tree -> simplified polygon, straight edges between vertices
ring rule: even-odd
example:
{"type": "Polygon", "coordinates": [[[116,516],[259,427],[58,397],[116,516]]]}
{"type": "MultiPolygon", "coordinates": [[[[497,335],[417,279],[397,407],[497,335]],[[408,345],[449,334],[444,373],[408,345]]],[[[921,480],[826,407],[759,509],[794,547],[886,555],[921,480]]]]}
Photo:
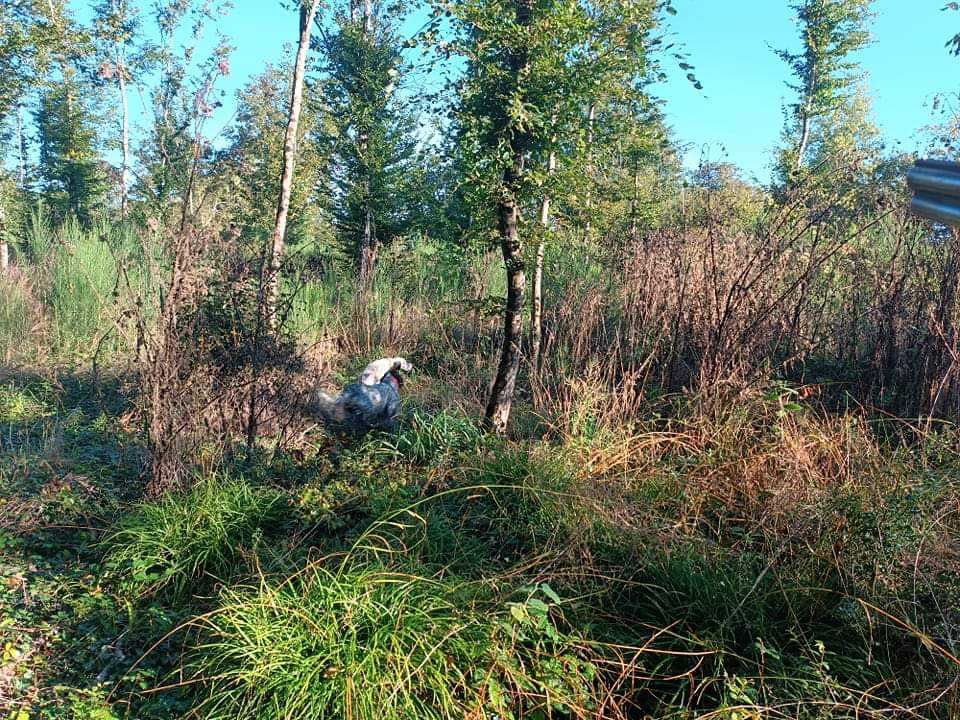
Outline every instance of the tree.
{"type": "Polygon", "coordinates": [[[292,79],[292,87],[287,126],[283,146],[283,161],[275,222],[269,248],[266,275],[266,306],[271,325],[275,322],[279,293],[279,273],[284,250],[285,237],[297,154],[298,129],[303,99],[303,86],[312,28],[320,0],[310,0],[300,4],[299,19],[299,39],[292,79]]]}
{"type": "Polygon", "coordinates": [[[403,96],[402,87],[407,70],[402,55],[402,42],[397,33],[397,16],[402,6],[376,6],[368,0],[361,5],[356,1],[336,15],[336,25],[332,32],[320,32],[320,43],[323,50],[323,99],[328,120],[320,140],[328,143],[333,160],[331,166],[332,193],[337,199],[335,215],[339,237],[357,262],[361,281],[366,285],[372,281],[379,247],[408,231],[414,219],[413,204],[409,202],[417,144],[415,123],[408,109],[409,98],[403,96]]]}
{"type": "Polygon", "coordinates": [[[0,124],[4,123],[12,111],[22,106],[23,97],[40,84],[53,61],[63,63],[71,47],[83,41],[83,35],[73,23],[65,8],[63,0],[20,0],[16,2],[0,2],[0,124]]]}
{"type": "MultiPolygon", "coordinates": [[[[272,205],[279,196],[283,157],[276,149],[282,147],[288,120],[289,100],[292,72],[269,66],[265,71],[251,80],[238,94],[236,120],[230,131],[228,147],[218,154],[214,166],[224,188],[218,203],[225,213],[245,234],[250,235],[256,248],[262,248],[274,226],[275,218],[264,214],[263,208],[272,205]]],[[[327,216],[330,201],[325,192],[321,192],[321,181],[327,174],[328,159],[321,145],[309,140],[316,133],[320,119],[309,101],[311,88],[305,88],[306,96],[298,127],[297,160],[291,190],[289,217],[286,238],[287,244],[298,243],[328,230],[327,216]]]]}
{"type": "Polygon", "coordinates": [[[522,311],[526,286],[526,271],[521,240],[522,214],[532,206],[539,206],[542,226],[550,226],[550,194],[561,168],[551,169],[551,154],[560,166],[564,158],[580,161],[583,134],[590,135],[598,103],[613,102],[640,92],[648,70],[646,51],[659,4],[650,0],[601,0],[591,3],[568,0],[479,0],[456,3],[452,8],[457,36],[454,47],[466,58],[467,66],[461,86],[457,116],[467,181],[483,188],[491,205],[507,276],[507,293],[501,354],[486,411],[487,422],[498,431],[504,431],[509,417],[521,356],[522,311]]]}
{"type": "Polygon", "coordinates": [[[508,423],[521,356],[522,315],[526,278],[523,250],[519,230],[521,206],[530,191],[525,186],[525,160],[531,151],[537,149],[530,115],[529,84],[534,6],[533,0],[494,1],[479,3],[464,3],[457,8],[464,36],[462,46],[469,64],[461,92],[460,120],[469,146],[475,151],[471,170],[478,175],[486,174],[490,180],[500,246],[507,277],[507,295],[504,309],[503,334],[499,363],[485,413],[486,420],[497,432],[504,432],[508,423]]]}
{"type": "Polygon", "coordinates": [[[116,83],[120,107],[120,138],[121,164],[119,182],[119,204],[122,218],[127,216],[129,176],[131,164],[129,128],[130,124],[127,84],[132,79],[130,55],[140,23],[137,8],[131,6],[128,0],[101,0],[95,7],[94,33],[97,43],[100,60],[98,75],[103,81],[116,83]]]}
{"type": "MultiPolygon", "coordinates": [[[[26,136],[23,125],[23,110],[34,92],[45,85],[46,75],[52,64],[57,61],[64,68],[73,61],[78,53],[70,53],[85,40],[67,14],[62,0],[20,0],[0,3],[0,140],[4,146],[9,144],[9,135],[2,131],[11,124],[11,115],[15,126],[14,151],[17,157],[19,188],[23,191],[28,183],[26,136]]],[[[6,216],[4,233],[0,233],[0,264],[5,269],[9,261],[8,237],[11,212],[8,193],[0,201],[0,213],[6,216]]]]}
{"type": "Polygon", "coordinates": [[[789,107],[785,135],[787,142],[780,161],[779,173],[787,183],[801,171],[810,167],[808,150],[818,122],[835,112],[844,102],[855,88],[859,79],[858,65],[850,56],[870,43],[869,23],[872,17],[871,8],[872,0],[797,0],[791,6],[797,13],[802,48],[798,53],[782,50],[776,52],[791,68],[795,81],[788,84],[798,95],[797,102],[789,107]]]}
{"type": "Polygon", "coordinates": [[[138,60],[157,70],[158,78],[149,95],[152,122],[140,145],[139,162],[141,166],[134,192],[144,200],[150,212],[158,219],[169,213],[180,223],[198,208],[197,196],[202,173],[198,173],[199,160],[208,160],[214,156],[208,142],[198,143],[199,128],[221,104],[222,91],[215,89],[215,80],[230,73],[229,55],[231,48],[222,34],[209,56],[199,56],[196,51],[206,26],[217,21],[229,5],[219,0],[157,0],[152,6],[157,42],[149,46],[138,60]]]}
{"type": "Polygon", "coordinates": [[[99,150],[95,118],[86,101],[92,94],[83,90],[83,86],[68,68],[61,81],[43,91],[36,117],[39,140],[40,177],[45,196],[61,217],[72,214],[84,222],[88,222],[95,211],[102,206],[107,180],[99,150]]]}

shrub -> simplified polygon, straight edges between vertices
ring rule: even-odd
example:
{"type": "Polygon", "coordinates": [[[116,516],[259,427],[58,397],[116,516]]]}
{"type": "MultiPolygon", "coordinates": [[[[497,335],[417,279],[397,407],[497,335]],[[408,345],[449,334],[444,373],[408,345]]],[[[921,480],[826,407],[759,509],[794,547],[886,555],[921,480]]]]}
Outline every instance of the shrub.
{"type": "Polygon", "coordinates": [[[385,438],[382,442],[387,455],[402,459],[417,465],[435,465],[455,454],[478,448],[483,441],[484,436],[477,424],[467,417],[455,411],[444,410],[431,414],[416,410],[412,414],[408,422],[397,435],[385,438]]]}
{"type": "Polygon", "coordinates": [[[107,568],[116,575],[123,576],[121,584],[128,590],[140,596],[166,591],[176,597],[185,595],[195,582],[208,578],[223,578],[234,574],[245,550],[255,547],[263,531],[279,520],[285,508],[284,496],[272,489],[255,488],[242,480],[210,477],[183,495],[169,495],[156,502],[142,505],[139,510],[125,517],[108,539],[107,568]]]}
{"type": "Polygon", "coordinates": [[[497,599],[482,588],[371,567],[334,572],[312,565],[282,583],[265,583],[258,589],[226,593],[223,608],[197,621],[204,633],[192,670],[207,681],[208,691],[199,713],[210,720],[255,718],[259,720],[299,718],[315,720],[347,718],[389,720],[478,717],[594,717],[601,700],[601,685],[586,642],[559,629],[557,597],[548,586],[522,588],[516,603],[497,599]]]}

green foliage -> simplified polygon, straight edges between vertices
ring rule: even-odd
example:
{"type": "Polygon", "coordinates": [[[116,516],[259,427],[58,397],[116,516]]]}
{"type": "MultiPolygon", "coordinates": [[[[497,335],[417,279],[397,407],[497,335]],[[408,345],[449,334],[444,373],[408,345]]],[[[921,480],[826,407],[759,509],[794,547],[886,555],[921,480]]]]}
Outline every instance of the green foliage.
{"type": "Polygon", "coordinates": [[[24,0],[0,5],[0,128],[4,125],[11,109],[19,109],[34,88],[41,86],[52,64],[59,64],[62,68],[74,63],[87,51],[89,38],[84,30],[72,17],[71,8],[62,0],[24,0]]]}
{"type": "Polygon", "coordinates": [[[348,256],[361,267],[365,251],[373,259],[380,244],[388,244],[409,232],[417,221],[424,192],[423,182],[425,175],[418,168],[425,164],[417,155],[416,126],[407,95],[412,89],[403,87],[409,70],[402,56],[402,42],[398,34],[398,6],[380,5],[375,13],[366,18],[352,5],[337,12],[335,28],[322,35],[323,106],[324,123],[317,128],[314,139],[330,153],[329,184],[332,194],[340,198],[333,213],[338,237],[348,256]]]}
{"type": "Polygon", "coordinates": [[[644,169],[659,166],[665,137],[660,117],[643,90],[647,80],[658,72],[651,54],[660,5],[646,0],[613,0],[586,5],[558,2],[529,5],[529,17],[521,24],[519,12],[527,4],[510,2],[464,2],[453,5],[455,41],[440,48],[460,52],[467,61],[467,71],[459,87],[457,152],[462,174],[470,185],[466,202],[486,230],[493,216],[484,212],[498,196],[505,168],[512,160],[510,146],[517,143],[531,156],[514,191],[525,205],[545,193],[558,195],[558,209],[588,223],[595,209],[590,207],[592,200],[616,187],[638,211],[641,198],[633,198],[634,176],[639,163],[644,169]],[[547,158],[553,152],[559,162],[556,173],[547,171],[547,158]],[[614,166],[602,181],[598,166],[606,167],[614,166]],[[514,66],[521,57],[527,63],[523,70],[514,66]]]}
{"type": "Polygon", "coordinates": [[[37,320],[35,313],[35,303],[30,294],[28,286],[23,282],[0,275],[0,297],[3,297],[3,302],[0,306],[0,361],[9,362],[15,358],[24,357],[29,351],[31,332],[37,320]]]}
{"type": "MultiPolygon", "coordinates": [[[[856,61],[851,58],[871,41],[867,25],[872,17],[871,10],[872,0],[798,0],[791,5],[797,14],[802,50],[796,53],[781,49],[777,54],[788,64],[796,81],[789,86],[798,93],[798,101],[791,106],[785,131],[786,145],[777,169],[783,183],[795,181],[798,171],[819,166],[813,156],[808,154],[812,148],[811,139],[819,137],[820,148],[828,147],[839,129],[838,124],[845,124],[856,133],[870,134],[870,126],[865,124],[864,113],[851,103],[861,79],[856,61]]],[[[818,160],[825,159],[822,152],[818,160]]]]}
{"type": "Polygon", "coordinates": [[[383,441],[385,448],[398,458],[414,464],[434,466],[453,460],[459,453],[478,449],[483,442],[484,436],[481,429],[474,420],[453,411],[442,411],[432,414],[415,410],[396,436],[387,438],[383,441]]]}
{"type": "Polygon", "coordinates": [[[382,718],[386,720],[462,717],[477,713],[502,717],[588,716],[600,701],[596,667],[586,658],[579,638],[564,633],[559,627],[555,593],[548,586],[522,589],[513,602],[504,602],[481,587],[459,584],[456,579],[438,580],[375,567],[330,571],[314,563],[281,583],[264,582],[258,589],[228,592],[219,611],[197,621],[203,634],[191,668],[210,688],[199,710],[205,718],[382,718]]]}
{"type": "Polygon", "coordinates": [[[211,477],[205,479],[184,495],[170,495],[154,503],[145,503],[135,512],[125,517],[107,538],[108,552],[106,566],[120,581],[126,592],[139,596],[163,592],[181,598],[216,580],[229,579],[246,553],[255,551],[263,532],[280,519],[287,503],[279,492],[265,488],[256,488],[240,479],[211,477]]]}
{"type": "Polygon", "coordinates": [[[99,156],[99,142],[96,131],[97,120],[92,116],[89,99],[92,94],[69,74],[59,83],[43,91],[36,117],[40,147],[40,175],[47,200],[61,219],[72,214],[86,224],[103,208],[107,184],[105,171],[99,156]]]}
{"type": "Polygon", "coordinates": [[[156,28],[156,42],[147,49],[143,62],[158,69],[158,77],[149,90],[149,106],[153,114],[153,121],[142,139],[139,156],[142,167],[137,176],[136,192],[142,197],[148,217],[157,220],[171,218],[171,225],[182,217],[182,203],[189,204],[186,194],[200,184],[202,175],[211,169],[209,163],[216,155],[203,151],[205,122],[222,103],[223,91],[216,87],[217,80],[230,73],[229,54],[231,49],[222,35],[208,55],[197,52],[205,27],[223,15],[226,3],[216,0],[159,0],[151,6],[156,28]]]}
{"type": "Polygon", "coordinates": [[[106,314],[111,308],[117,281],[117,266],[108,242],[95,234],[82,231],[76,223],[69,223],[58,233],[60,241],[52,261],[48,300],[54,319],[55,334],[54,343],[61,348],[88,350],[97,340],[109,320],[106,314]]]}
{"type": "MultiPolygon", "coordinates": [[[[274,207],[279,191],[282,157],[278,149],[282,147],[287,122],[289,73],[275,67],[269,67],[245,86],[238,94],[237,121],[231,128],[228,147],[218,154],[213,171],[222,178],[225,189],[222,200],[225,214],[243,233],[244,244],[252,256],[258,257],[273,227],[274,215],[264,209],[274,207]]],[[[300,117],[297,160],[292,188],[286,243],[295,249],[319,245],[321,249],[330,244],[329,197],[316,191],[323,183],[329,163],[324,146],[312,141],[311,135],[319,130],[322,120],[312,102],[315,89],[309,87],[305,89],[307,101],[300,117]]]]}

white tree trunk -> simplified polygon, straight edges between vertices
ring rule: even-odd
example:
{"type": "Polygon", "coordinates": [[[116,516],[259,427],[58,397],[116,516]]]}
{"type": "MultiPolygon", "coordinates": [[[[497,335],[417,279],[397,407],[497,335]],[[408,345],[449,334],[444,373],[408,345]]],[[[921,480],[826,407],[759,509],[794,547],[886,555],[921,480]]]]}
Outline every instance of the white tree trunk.
{"type": "MultiPolygon", "coordinates": [[[[531,319],[530,341],[531,365],[534,373],[538,373],[541,365],[541,354],[543,317],[543,299],[542,294],[545,241],[542,235],[537,245],[532,286],[531,319]]],[[[548,230],[550,219],[551,196],[545,191],[541,201],[539,220],[544,236],[548,230]]],[[[552,174],[556,167],[556,153],[551,151],[548,161],[548,173],[552,174]]]]}
{"type": "Polygon", "coordinates": [[[285,245],[285,235],[288,217],[297,150],[297,140],[299,121],[302,107],[304,78],[312,27],[320,0],[310,0],[310,5],[300,5],[300,33],[293,78],[292,94],[284,143],[281,182],[274,229],[272,234],[266,280],[267,290],[267,309],[271,326],[275,323],[279,298],[279,273],[285,245]]]}
{"type": "Polygon", "coordinates": [[[0,274],[6,274],[9,269],[9,247],[5,237],[6,230],[5,223],[5,209],[0,205],[0,274]]]}
{"type": "Polygon", "coordinates": [[[587,139],[587,176],[586,207],[588,215],[585,227],[585,235],[589,238],[592,228],[591,210],[592,212],[592,197],[593,189],[592,185],[594,173],[593,162],[593,143],[595,115],[596,109],[595,103],[591,103],[589,107],[588,116],[587,139]]]}
{"type": "Polygon", "coordinates": [[[22,105],[17,104],[17,139],[18,153],[19,185],[21,189],[25,188],[26,182],[26,157],[25,136],[23,130],[22,105]]]}
{"type": "Polygon", "coordinates": [[[121,217],[126,219],[128,208],[129,151],[129,111],[125,77],[125,66],[121,65],[119,71],[119,89],[121,104],[121,150],[122,154],[120,182],[120,193],[121,217]]]}

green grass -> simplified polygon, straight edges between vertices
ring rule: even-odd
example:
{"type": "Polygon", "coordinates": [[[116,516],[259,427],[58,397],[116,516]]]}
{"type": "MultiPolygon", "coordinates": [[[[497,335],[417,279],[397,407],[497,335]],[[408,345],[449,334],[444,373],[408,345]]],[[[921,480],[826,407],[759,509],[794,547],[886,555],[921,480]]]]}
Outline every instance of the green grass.
{"type": "Polygon", "coordinates": [[[221,608],[198,621],[204,638],[197,649],[192,668],[196,676],[207,679],[208,690],[199,710],[209,720],[309,718],[313,719],[376,718],[383,720],[482,717],[592,717],[602,698],[597,668],[589,659],[589,645],[559,629],[557,597],[549,587],[525,589],[510,602],[493,597],[483,588],[372,567],[333,572],[314,564],[289,579],[243,591],[228,591],[221,608]]]}
{"type": "Polygon", "coordinates": [[[14,360],[26,360],[37,356],[41,351],[32,340],[31,334],[39,320],[37,316],[37,306],[24,279],[0,275],[0,331],[0,363],[8,363],[14,360]]]}
{"type": "Polygon", "coordinates": [[[458,454],[477,449],[485,442],[484,433],[475,420],[453,410],[443,410],[432,414],[419,410],[414,410],[397,434],[384,437],[380,439],[385,456],[403,460],[416,465],[435,466],[455,459],[458,454]]]}
{"type": "Polygon", "coordinates": [[[149,313],[153,302],[152,283],[149,268],[158,258],[148,258],[133,228],[103,222],[86,229],[71,219],[54,229],[42,209],[38,208],[29,218],[24,243],[26,265],[21,269],[27,276],[36,299],[33,305],[27,305],[26,286],[22,280],[12,291],[14,302],[0,310],[0,357],[6,347],[16,349],[16,341],[23,347],[31,325],[44,317],[47,334],[43,337],[44,352],[62,359],[88,359],[97,350],[103,355],[114,354],[124,348],[126,341],[119,323],[124,303],[130,301],[130,291],[140,293],[144,301],[142,311],[149,313]],[[121,277],[120,267],[126,269],[121,277]]]}
{"type": "Polygon", "coordinates": [[[94,233],[83,232],[75,225],[69,224],[64,227],[51,267],[51,279],[47,299],[53,315],[54,344],[63,351],[87,351],[112,330],[113,318],[108,314],[113,305],[117,279],[116,262],[108,242],[94,233]]]}
{"type": "Polygon", "coordinates": [[[211,581],[228,579],[242,563],[245,554],[254,552],[264,531],[281,519],[286,504],[282,495],[274,490],[254,487],[242,480],[209,476],[184,495],[171,495],[158,502],[143,504],[139,509],[123,518],[107,540],[108,551],[106,567],[118,577],[126,592],[139,596],[164,592],[179,598],[210,585],[211,581]]]}

